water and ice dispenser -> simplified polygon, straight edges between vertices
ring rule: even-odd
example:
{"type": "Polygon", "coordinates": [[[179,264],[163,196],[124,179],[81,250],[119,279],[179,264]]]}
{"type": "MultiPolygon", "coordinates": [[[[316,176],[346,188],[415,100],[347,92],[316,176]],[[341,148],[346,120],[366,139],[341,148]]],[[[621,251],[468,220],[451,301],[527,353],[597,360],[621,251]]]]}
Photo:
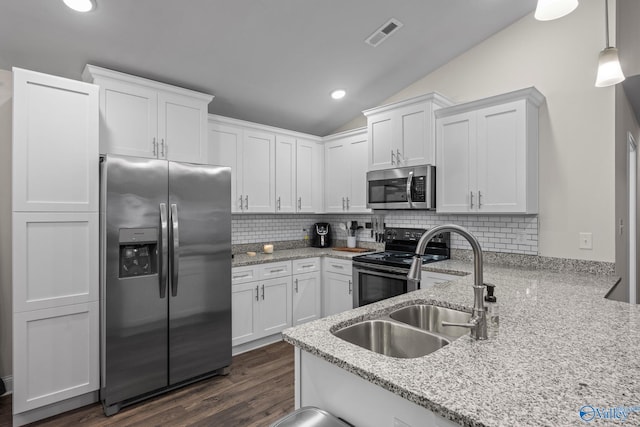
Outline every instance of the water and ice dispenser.
{"type": "Polygon", "coordinates": [[[157,274],[158,270],[157,266],[158,232],[157,228],[140,228],[136,229],[119,229],[119,277],[122,278],[134,277],[157,274]]]}

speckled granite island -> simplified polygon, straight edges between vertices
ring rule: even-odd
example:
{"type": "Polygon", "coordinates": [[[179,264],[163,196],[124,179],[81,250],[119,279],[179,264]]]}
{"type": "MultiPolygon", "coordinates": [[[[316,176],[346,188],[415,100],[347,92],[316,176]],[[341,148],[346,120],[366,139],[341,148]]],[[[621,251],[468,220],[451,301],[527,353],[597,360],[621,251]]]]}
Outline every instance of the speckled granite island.
{"type": "MultiPolygon", "coordinates": [[[[370,390],[390,393],[367,403],[368,396],[341,396],[343,385],[339,379],[333,386],[335,392],[322,397],[328,410],[356,425],[405,426],[429,425],[500,426],[544,426],[584,425],[579,412],[584,407],[585,419],[590,417],[589,407],[596,409],[640,406],[640,307],[608,300],[603,297],[615,282],[613,276],[493,267],[484,264],[485,282],[495,284],[500,308],[500,326],[498,338],[477,342],[466,336],[429,355],[412,359],[397,359],[374,353],[335,337],[331,332],[359,321],[384,315],[399,307],[417,303],[431,303],[469,311],[473,304],[471,275],[427,289],[417,291],[285,330],[284,339],[296,347],[296,364],[311,362],[340,372],[336,378],[352,378],[375,386],[370,390]],[[397,397],[424,412],[424,422],[408,421],[402,417],[357,415],[359,403],[374,414],[376,403],[397,397]],[[346,399],[357,403],[342,405],[337,401],[346,399]]],[[[472,268],[471,262],[443,261],[428,265],[431,271],[470,273],[472,268]]],[[[630,413],[625,425],[640,425],[640,413],[630,413]]],[[[305,405],[305,391],[296,383],[297,404],[305,405]]],[[[302,368],[297,366],[297,380],[305,381],[302,368]]]]}

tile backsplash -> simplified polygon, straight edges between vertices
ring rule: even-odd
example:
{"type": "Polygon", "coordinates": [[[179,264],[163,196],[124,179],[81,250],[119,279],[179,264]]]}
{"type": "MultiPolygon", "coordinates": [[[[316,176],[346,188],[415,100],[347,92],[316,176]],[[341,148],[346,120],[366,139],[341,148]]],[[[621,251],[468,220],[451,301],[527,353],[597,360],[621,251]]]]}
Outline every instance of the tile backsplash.
{"type": "MultiPolygon", "coordinates": [[[[478,239],[484,251],[534,255],[538,255],[538,221],[536,215],[461,215],[439,214],[427,211],[410,210],[408,211],[376,211],[377,215],[384,214],[386,227],[429,228],[438,225],[453,223],[468,228],[478,239]]],[[[232,244],[238,244],[300,240],[310,235],[312,225],[317,222],[327,222],[331,224],[334,239],[345,240],[346,236],[338,227],[339,222],[355,221],[364,226],[366,222],[371,222],[372,215],[368,214],[314,214],[305,215],[291,214],[233,214],[232,219],[232,244]]],[[[452,248],[461,249],[471,249],[465,239],[454,234],[451,239],[452,248]]],[[[358,234],[358,241],[375,242],[370,230],[362,229],[358,234]]]]}

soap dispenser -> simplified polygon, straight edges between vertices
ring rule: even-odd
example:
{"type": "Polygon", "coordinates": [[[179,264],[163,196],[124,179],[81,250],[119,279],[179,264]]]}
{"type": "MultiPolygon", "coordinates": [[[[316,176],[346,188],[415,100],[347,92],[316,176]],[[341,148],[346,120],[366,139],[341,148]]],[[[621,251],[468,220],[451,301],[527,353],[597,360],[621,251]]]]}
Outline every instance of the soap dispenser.
{"type": "Polygon", "coordinates": [[[487,334],[489,338],[494,338],[498,336],[499,326],[499,309],[496,296],[494,294],[495,289],[495,285],[486,284],[487,290],[487,295],[484,297],[485,303],[487,322],[487,334]]]}

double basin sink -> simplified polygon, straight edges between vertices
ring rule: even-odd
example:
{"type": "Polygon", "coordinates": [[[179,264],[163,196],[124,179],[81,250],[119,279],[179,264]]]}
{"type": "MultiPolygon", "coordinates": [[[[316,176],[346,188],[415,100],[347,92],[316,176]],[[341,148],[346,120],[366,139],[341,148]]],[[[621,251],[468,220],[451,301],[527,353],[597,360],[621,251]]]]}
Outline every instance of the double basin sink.
{"type": "Polygon", "coordinates": [[[467,323],[471,317],[470,313],[438,306],[426,304],[417,304],[400,308],[381,318],[360,322],[333,332],[334,335],[346,341],[371,351],[388,356],[399,358],[415,358],[429,354],[447,345],[453,340],[470,333],[468,328],[453,326],[442,326],[442,322],[467,323]]]}

